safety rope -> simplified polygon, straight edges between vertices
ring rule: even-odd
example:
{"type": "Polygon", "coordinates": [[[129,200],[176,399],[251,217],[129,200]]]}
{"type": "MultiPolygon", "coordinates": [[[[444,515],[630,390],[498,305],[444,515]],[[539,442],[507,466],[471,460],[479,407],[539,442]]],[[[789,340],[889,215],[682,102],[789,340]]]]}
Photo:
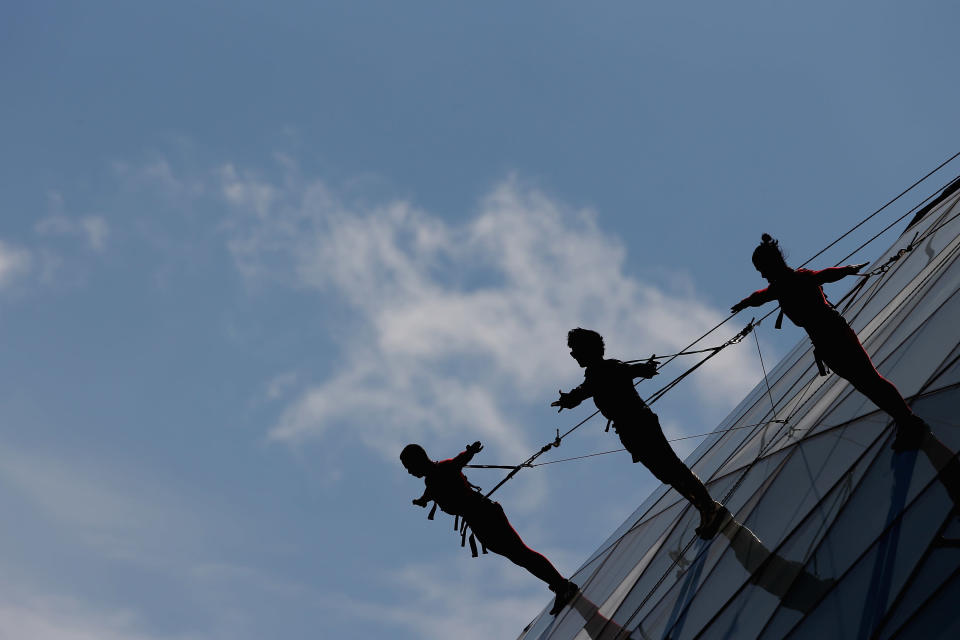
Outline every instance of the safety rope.
{"type": "MultiPolygon", "coordinates": [[[[623,628],[628,628],[630,624],[643,608],[652,596],[668,577],[680,560],[698,540],[703,540],[698,535],[694,535],[674,558],[669,566],[623,624],[623,628]]],[[[740,475],[736,482],[725,494],[720,503],[725,505],[749,474],[753,467],[778,440],[775,436],[763,445],[762,441],[757,455],[740,475]]],[[[701,554],[705,552],[707,547],[698,552],[697,557],[690,564],[694,564],[701,554]]],[[[787,425],[793,416],[791,415],[782,421],[782,425],[787,425]]],[[[764,378],[768,385],[767,375],[764,369],[764,378]]],[[[771,410],[774,416],[776,410],[774,405],[771,410]]],[[[794,408],[794,413],[800,408],[798,406],[794,408]]],[[[759,341],[757,343],[759,351],[759,341]]]]}
{"type": "MultiPolygon", "coordinates": [[[[938,230],[946,226],[960,215],[958,212],[945,221],[932,227],[919,238],[916,234],[905,249],[901,249],[883,264],[874,269],[867,275],[876,276],[882,276],[900,259],[938,230]]],[[[622,626],[627,629],[631,623],[681,560],[685,558],[687,552],[697,540],[695,536],[683,548],[678,554],[672,554],[673,561],[622,626]]],[[[726,503],[743,482],[753,467],[779,439],[776,435],[765,445],[761,442],[760,450],[754,459],[740,475],[737,481],[726,494],[722,502],[726,503]]],[[[788,424],[804,404],[806,395],[816,377],[812,377],[805,385],[799,400],[785,420],[781,421],[777,420],[771,421],[788,424]]],[[[775,406],[769,392],[769,381],[763,364],[759,341],[755,332],[755,337],[757,341],[758,355],[761,359],[761,366],[764,370],[764,378],[774,412],[775,406]]],[[[587,582],[591,582],[609,558],[609,553],[600,566],[593,572],[587,582]]],[[[795,432],[795,428],[791,426],[786,434],[791,438],[795,432]]],[[[613,544],[618,544],[633,528],[633,526],[613,544]]],[[[702,549],[697,555],[690,564],[700,558],[706,549],[702,549]]],[[[762,321],[772,313],[772,311],[760,319],[762,321]]],[[[738,428],[734,427],[723,431],[731,431],[738,428]]],[[[847,295],[857,295],[853,292],[847,295]]]]}
{"type": "MultiPolygon", "coordinates": [[[[510,468],[509,474],[484,495],[488,498],[505,483],[511,479],[524,467],[532,467],[534,461],[549,450],[560,446],[563,439],[588,421],[601,411],[596,410],[564,433],[560,434],[558,428],[556,438],[543,446],[522,463],[509,467],[502,465],[495,465],[486,468],[510,468]]],[[[648,406],[654,403],[668,391],[714,356],[727,347],[740,342],[751,332],[756,325],[752,319],[744,329],[721,345],[709,349],[709,354],[699,362],[687,370],[655,393],[645,401],[648,406]]],[[[670,358],[665,362],[660,364],[657,368],[661,368],[674,358],[670,358]]],[[[699,341],[702,337],[693,343],[699,341]]]]}
{"type": "MultiPolygon", "coordinates": [[[[856,294],[863,286],[868,278],[872,276],[882,276],[886,274],[893,265],[920,244],[923,240],[948,224],[960,215],[959,213],[952,216],[944,222],[929,229],[918,239],[919,231],[908,244],[908,245],[893,255],[885,262],[877,267],[867,274],[864,274],[864,281],[850,291],[836,306],[842,303],[844,299],[850,296],[856,296],[856,294]]],[[[673,569],[697,540],[696,536],[688,542],[680,553],[674,555],[672,564],[666,570],[629,617],[622,625],[623,628],[628,628],[630,624],[640,612],[649,600],[666,579],[673,569]]],[[[753,467],[763,456],[766,450],[779,440],[775,436],[765,445],[761,444],[760,450],[754,459],[741,474],[734,486],[729,489],[721,503],[725,503],[740,486],[753,467]]],[[[878,237],[893,225],[890,225],[839,262],[842,262],[878,237]]],[[[764,366],[764,379],[767,386],[768,396],[771,401],[772,409],[775,415],[775,405],[773,401],[766,372],[764,366]]],[[[800,400],[791,413],[784,422],[784,424],[789,423],[791,419],[804,403],[800,400]]],[[[761,359],[761,365],[763,368],[762,358],[762,354],[760,350],[759,340],[755,334],[757,341],[758,355],[761,359]]],[[[810,386],[810,382],[808,382],[802,394],[805,395],[810,386]]],[[[794,432],[794,427],[789,427],[788,436],[794,432]]],[[[691,563],[695,562],[704,551],[702,550],[691,563]]],[[[907,216],[901,216],[897,222],[898,222],[907,216]]],[[[761,321],[770,315],[769,313],[761,319],[761,321]]],[[[951,160],[960,154],[958,152],[951,160]]],[[[830,246],[837,243],[833,242],[830,246]]]]}
{"type": "MultiPolygon", "coordinates": [[[[922,233],[916,232],[907,245],[892,255],[882,264],[865,274],[855,274],[863,279],[838,301],[835,306],[839,307],[845,300],[850,299],[841,311],[842,314],[849,310],[856,298],[858,293],[863,289],[872,277],[885,275],[895,264],[921,244],[927,239],[959,217],[960,211],[944,221],[931,227],[922,233]]],[[[924,201],[886,227],[873,237],[843,258],[841,262],[847,259],[888,230],[895,224],[901,221],[936,195],[936,191],[924,201]]],[[[953,178],[944,188],[956,182],[959,178],[953,178]]]]}
{"type": "MultiPolygon", "coordinates": [[[[688,376],[726,347],[740,342],[757,326],[778,309],[774,309],[763,316],[758,322],[754,317],[744,329],[732,338],[719,346],[695,350],[690,349],[734,317],[737,313],[732,313],[705,333],[678,352],[659,357],[666,359],[656,367],[658,371],[678,356],[706,353],[706,357],[682,373],[644,401],[648,406],[654,403],[688,376]]],[[[478,466],[473,468],[486,468],[509,469],[509,473],[484,496],[489,497],[505,483],[511,479],[524,467],[532,468],[534,461],[549,450],[560,446],[564,438],[601,412],[596,410],[561,435],[558,430],[554,440],[546,444],[520,464],[511,466],[505,465],[492,465],[478,466]]],[[[960,156],[960,152],[957,152],[865,218],[806,261],[801,266],[806,265],[891,205],[950,162],[960,156]]],[[[912,249],[916,236],[908,247],[866,276],[859,286],[851,289],[841,302],[849,296],[855,296],[871,275],[883,275],[892,264],[912,249]]],[[[910,211],[856,249],[855,253],[871,243],[914,210],[910,211]]],[[[761,366],[764,370],[764,380],[767,378],[761,355],[761,366]]],[[[936,192],[923,201],[927,202],[939,192],[936,192]]],[[[640,362],[644,360],[632,360],[627,363],[640,362]]],[[[652,356],[647,360],[653,360],[657,356],[652,356]]],[[[770,391],[768,382],[768,396],[770,391]]]]}
{"type": "Polygon", "coordinates": [[[904,190],[847,231],[803,263],[801,267],[808,264],[834,246],[849,235],[854,231],[894,203],[907,193],[945,166],[958,157],[960,157],[960,152],[957,152],[904,190]]]}

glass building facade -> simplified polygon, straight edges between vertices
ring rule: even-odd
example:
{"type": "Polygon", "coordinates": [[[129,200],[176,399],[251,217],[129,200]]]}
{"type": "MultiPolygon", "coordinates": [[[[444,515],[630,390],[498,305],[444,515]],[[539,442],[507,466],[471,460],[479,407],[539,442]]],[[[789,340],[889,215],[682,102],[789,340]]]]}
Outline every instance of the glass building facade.
{"type": "Polygon", "coordinates": [[[838,375],[819,376],[809,340],[805,338],[768,374],[769,386],[760,383],[686,460],[731,514],[716,537],[706,542],[697,537],[698,513],[671,488],[661,485],[571,577],[581,586],[581,595],[555,618],[544,611],[519,635],[522,640],[780,638],[815,639],[960,638],[960,430],[960,193],[955,182],[917,216],[871,268],[889,263],[889,271],[869,278],[843,313],[881,373],[890,379],[932,429],[918,451],[893,453],[894,422],[838,375]],[[889,260],[912,242],[913,248],[893,262],[889,260]]]}

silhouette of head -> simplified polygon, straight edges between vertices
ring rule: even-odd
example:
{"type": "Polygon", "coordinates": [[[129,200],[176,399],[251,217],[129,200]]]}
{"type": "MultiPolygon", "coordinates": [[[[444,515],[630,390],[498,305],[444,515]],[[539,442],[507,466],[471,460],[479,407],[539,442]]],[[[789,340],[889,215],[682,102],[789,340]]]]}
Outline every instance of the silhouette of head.
{"type": "Polygon", "coordinates": [[[571,355],[578,363],[582,368],[603,359],[605,348],[602,336],[598,333],[591,330],[577,327],[568,332],[567,343],[571,350],[571,355]]]}
{"type": "Polygon", "coordinates": [[[403,465],[410,474],[419,478],[424,476],[432,463],[424,449],[419,444],[408,444],[402,451],[400,455],[400,459],[403,465]]]}
{"type": "Polygon", "coordinates": [[[763,233],[761,244],[757,246],[752,255],[752,261],[755,267],[765,279],[772,282],[785,272],[790,271],[788,266],[780,249],[778,241],[774,239],[768,234],[763,233]]]}

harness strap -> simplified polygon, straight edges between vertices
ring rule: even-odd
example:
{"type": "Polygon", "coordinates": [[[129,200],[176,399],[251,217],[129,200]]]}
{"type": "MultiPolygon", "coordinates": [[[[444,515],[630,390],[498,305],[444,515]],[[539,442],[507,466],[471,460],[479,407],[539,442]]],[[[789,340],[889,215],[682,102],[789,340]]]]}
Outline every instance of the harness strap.
{"type": "Polygon", "coordinates": [[[815,348],[813,354],[820,376],[827,376],[827,370],[825,365],[819,354],[815,348]]]}

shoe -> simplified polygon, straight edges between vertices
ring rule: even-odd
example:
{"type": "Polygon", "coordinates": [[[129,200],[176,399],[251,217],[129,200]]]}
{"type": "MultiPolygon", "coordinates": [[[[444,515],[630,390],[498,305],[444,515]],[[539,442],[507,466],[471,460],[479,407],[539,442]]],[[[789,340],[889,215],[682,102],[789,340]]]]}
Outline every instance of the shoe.
{"type": "Polygon", "coordinates": [[[707,541],[716,535],[723,520],[723,515],[726,510],[720,503],[712,500],[712,504],[705,509],[700,510],[701,523],[695,530],[698,536],[707,541]]]}
{"type": "Polygon", "coordinates": [[[906,423],[898,423],[896,427],[896,433],[894,441],[891,444],[891,449],[897,453],[919,449],[925,437],[930,431],[930,426],[918,417],[906,423]]]}
{"type": "Polygon", "coordinates": [[[568,580],[555,588],[556,595],[553,607],[548,614],[555,616],[575,597],[579,590],[579,586],[568,580]]]}

